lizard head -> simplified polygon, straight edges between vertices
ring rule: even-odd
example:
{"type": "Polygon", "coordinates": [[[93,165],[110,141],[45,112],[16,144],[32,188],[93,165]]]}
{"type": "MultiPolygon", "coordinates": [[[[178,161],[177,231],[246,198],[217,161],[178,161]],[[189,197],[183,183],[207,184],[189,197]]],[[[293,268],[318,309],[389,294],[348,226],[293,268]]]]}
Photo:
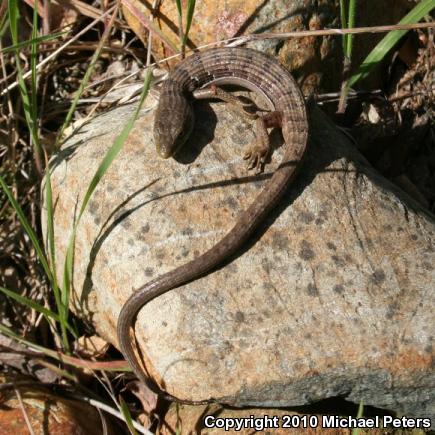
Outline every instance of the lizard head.
{"type": "Polygon", "coordinates": [[[163,88],[161,92],[158,106],[156,112],[154,124],[154,140],[157,152],[161,157],[165,159],[172,156],[184,145],[192,131],[194,123],[194,112],[191,104],[182,93],[180,90],[163,88]]]}

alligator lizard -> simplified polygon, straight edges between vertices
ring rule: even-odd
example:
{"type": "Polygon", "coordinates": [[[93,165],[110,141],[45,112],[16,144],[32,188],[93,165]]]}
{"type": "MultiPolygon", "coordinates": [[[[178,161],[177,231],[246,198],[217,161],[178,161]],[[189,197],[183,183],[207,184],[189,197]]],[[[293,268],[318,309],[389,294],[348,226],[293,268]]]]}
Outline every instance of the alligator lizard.
{"type": "MultiPolygon", "coordinates": [[[[293,179],[307,146],[308,126],[304,99],[294,79],[276,60],[260,52],[244,48],[217,48],[194,54],[184,60],[170,73],[168,78],[162,85],[154,126],[154,137],[158,154],[165,159],[172,156],[186,141],[192,130],[194,117],[191,101],[194,97],[202,98],[201,90],[211,85],[233,84],[247,88],[264,96],[274,108],[273,116],[267,116],[280,124],[285,144],[284,158],[278,168],[254,201],[239,217],[233,228],[217,243],[210,249],[198,257],[152,280],[134,292],[121,309],[117,326],[118,341],[123,354],[139,379],[155,391],[162,393],[145,373],[136,355],[130,334],[139,311],[146,303],[172,289],[179,287],[208,273],[218,266],[239,250],[242,244],[249,238],[253,231],[277,203],[293,179]]],[[[259,166],[259,161],[264,162],[265,151],[264,135],[250,157],[251,166],[259,166]]],[[[266,129],[271,123],[260,117],[260,130],[267,133],[266,129]]]]}

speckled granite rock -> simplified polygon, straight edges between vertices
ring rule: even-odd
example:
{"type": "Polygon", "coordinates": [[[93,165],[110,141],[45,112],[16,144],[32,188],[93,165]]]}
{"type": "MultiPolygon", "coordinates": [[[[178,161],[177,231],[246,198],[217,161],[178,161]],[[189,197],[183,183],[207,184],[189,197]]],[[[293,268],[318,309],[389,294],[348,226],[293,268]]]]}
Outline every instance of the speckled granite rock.
{"type": "MultiPolygon", "coordinates": [[[[192,283],[161,296],[140,311],[135,331],[153,377],[173,395],[184,400],[214,400],[237,406],[294,406],[334,396],[416,415],[435,415],[433,366],[435,230],[434,219],[371,168],[341,131],[337,130],[319,110],[311,108],[311,148],[299,176],[274,215],[270,217],[245,250],[226,266],[192,283]]],[[[197,127],[180,161],[158,159],[151,139],[153,108],[146,108],[123,149],[96,190],[78,229],[74,270],[75,310],[91,320],[100,334],[116,345],[115,327],[120,309],[134,288],[198,255],[220,239],[232,225],[239,212],[249,204],[276,166],[281,154],[279,134],[272,134],[276,149],[263,177],[248,176],[238,154],[253,138],[252,125],[235,117],[223,104],[212,104],[214,111],[204,102],[197,106],[197,127]]],[[[60,154],[52,161],[58,265],[62,263],[78,198],[82,198],[92,175],[112,142],[132,113],[132,106],[123,106],[95,118],[66,142],[60,154]]]]}

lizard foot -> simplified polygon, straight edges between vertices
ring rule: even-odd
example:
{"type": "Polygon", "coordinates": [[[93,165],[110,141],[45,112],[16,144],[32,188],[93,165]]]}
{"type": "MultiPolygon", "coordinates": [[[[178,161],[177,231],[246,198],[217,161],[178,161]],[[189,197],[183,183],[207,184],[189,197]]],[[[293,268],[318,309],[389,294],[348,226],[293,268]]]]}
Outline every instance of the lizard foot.
{"type": "Polygon", "coordinates": [[[251,170],[255,168],[256,173],[259,173],[263,172],[264,167],[269,151],[268,145],[256,144],[246,151],[243,157],[244,160],[247,160],[247,170],[251,170]]]}

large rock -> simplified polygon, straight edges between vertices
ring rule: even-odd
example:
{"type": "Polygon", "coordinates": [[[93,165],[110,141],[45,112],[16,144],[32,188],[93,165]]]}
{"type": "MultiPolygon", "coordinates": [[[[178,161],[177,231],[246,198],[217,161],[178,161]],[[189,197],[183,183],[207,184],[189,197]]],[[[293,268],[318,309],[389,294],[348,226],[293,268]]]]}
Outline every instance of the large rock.
{"type": "MultiPolygon", "coordinates": [[[[433,356],[434,317],[434,218],[372,169],[343,132],[339,131],[317,108],[311,108],[311,146],[298,178],[274,213],[240,254],[219,270],[155,299],[140,311],[135,332],[151,374],[170,393],[180,399],[196,401],[214,400],[231,405],[276,407],[300,405],[335,396],[417,416],[435,415],[433,356]]],[[[149,280],[197,256],[222,238],[269,178],[282,154],[279,135],[272,134],[276,148],[263,176],[248,175],[238,154],[253,138],[253,126],[233,115],[224,104],[198,104],[196,130],[179,160],[159,160],[153,147],[152,130],[154,100],[150,98],[125,146],[97,188],[78,228],[74,269],[74,310],[92,321],[100,335],[117,345],[115,329],[120,309],[133,290],[149,280]]],[[[65,144],[59,155],[52,161],[57,253],[61,265],[73,220],[88,185],[103,156],[135,109],[126,105],[99,116],[81,127],[65,144]]]]}

